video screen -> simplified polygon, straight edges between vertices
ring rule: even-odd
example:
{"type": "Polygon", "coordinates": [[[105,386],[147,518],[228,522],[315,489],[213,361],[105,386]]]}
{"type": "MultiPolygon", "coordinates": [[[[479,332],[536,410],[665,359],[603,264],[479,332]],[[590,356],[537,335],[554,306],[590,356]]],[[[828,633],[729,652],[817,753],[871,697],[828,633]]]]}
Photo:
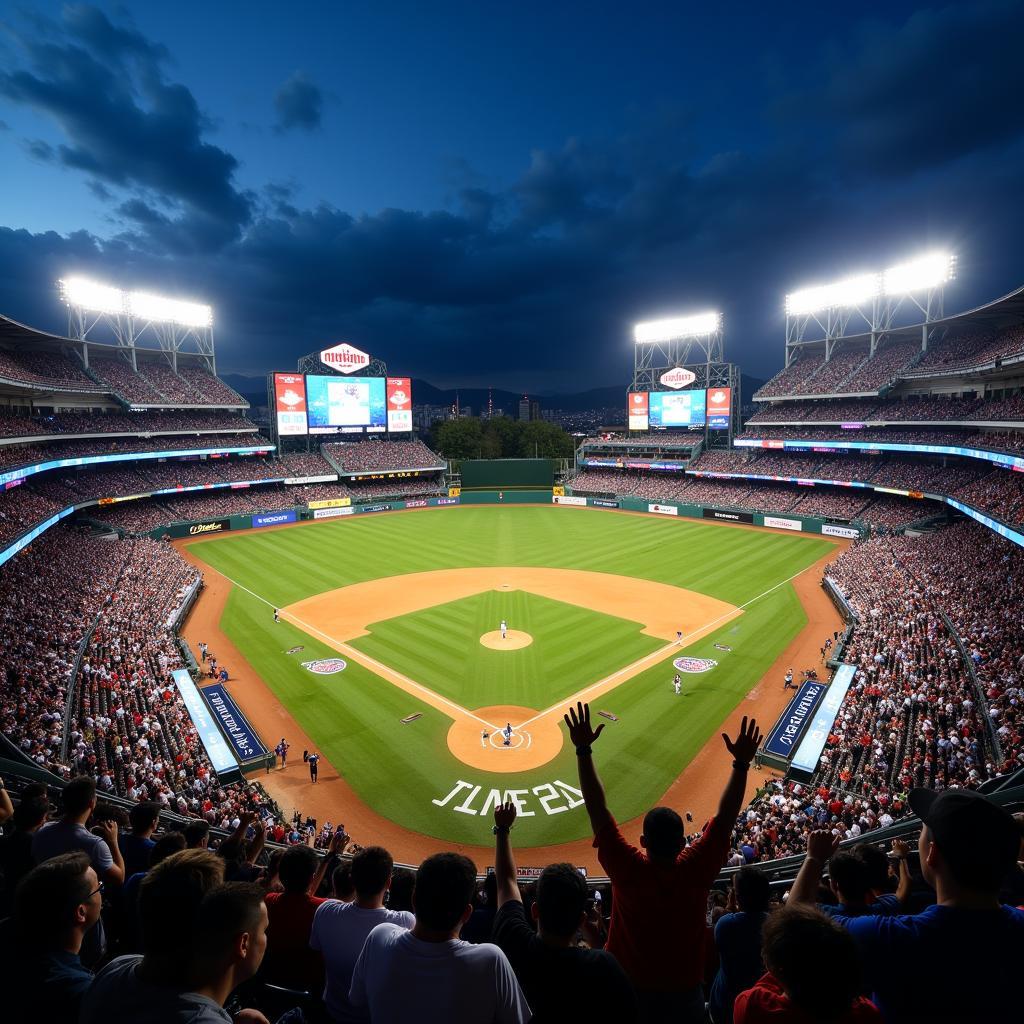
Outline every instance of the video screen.
{"type": "Polygon", "coordinates": [[[306,396],[304,374],[274,373],[274,383],[278,434],[282,436],[305,435],[308,429],[306,407],[306,396]]]}
{"type": "Polygon", "coordinates": [[[705,425],[706,391],[702,389],[675,392],[649,392],[649,422],[651,428],[686,427],[701,427],[705,425]]]}
{"type": "Polygon", "coordinates": [[[387,429],[387,407],[385,379],[374,377],[350,378],[316,375],[307,375],[306,382],[309,433],[382,432],[387,429]]]}

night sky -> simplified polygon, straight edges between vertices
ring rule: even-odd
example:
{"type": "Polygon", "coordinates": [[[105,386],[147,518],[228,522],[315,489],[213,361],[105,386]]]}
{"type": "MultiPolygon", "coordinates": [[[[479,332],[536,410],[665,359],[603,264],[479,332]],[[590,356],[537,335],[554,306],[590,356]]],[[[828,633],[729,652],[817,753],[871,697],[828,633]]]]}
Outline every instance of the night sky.
{"type": "Polygon", "coordinates": [[[244,373],[293,368],[298,354],[345,339],[386,360],[390,368],[437,383],[565,392],[628,381],[632,365],[631,324],[638,319],[717,308],[725,315],[727,357],[763,378],[782,365],[785,292],[861,270],[875,270],[936,246],[957,252],[960,277],[947,291],[947,313],[985,301],[1024,283],[1024,4],[1019,2],[810,4],[562,3],[209,3],[65,5],[0,2],[0,312],[33,325],[63,332],[67,319],[56,297],[56,278],[70,272],[210,302],[215,308],[219,368],[244,373]]]}

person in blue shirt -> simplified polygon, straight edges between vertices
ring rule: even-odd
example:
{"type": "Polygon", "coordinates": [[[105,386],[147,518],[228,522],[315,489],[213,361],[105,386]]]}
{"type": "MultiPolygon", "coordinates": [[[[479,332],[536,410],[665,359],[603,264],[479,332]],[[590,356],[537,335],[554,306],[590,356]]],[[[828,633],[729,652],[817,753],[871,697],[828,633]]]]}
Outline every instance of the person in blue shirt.
{"type": "Polygon", "coordinates": [[[146,871],[150,865],[150,857],[155,844],[152,835],[158,827],[161,809],[160,804],[154,801],[146,801],[134,805],[129,812],[129,818],[131,825],[131,833],[119,835],[118,842],[124,863],[125,880],[129,879],[132,875],[146,871]]]}
{"type": "Polygon", "coordinates": [[[14,1002],[7,1007],[12,1021],[27,1020],[62,1022],[76,1020],[81,999],[93,980],[92,972],[84,967],[79,956],[84,936],[95,924],[101,913],[103,885],[85,852],[73,852],[54,857],[37,866],[22,879],[15,896],[14,933],[16,937],[14,963],[9,964],[11,981],[18,980],[7,989],[14,1002]]]}
{"type": "MultiPolygon", "coordinates": [[[[977,792],[960,788],[940,792],[915,788],[909,795],[910,807],[922,822],[919,850],[922,872],[937,896],[934,904],[917,915],[845,917],[836,914],[833,919],[847,928],[862,951],[871,996],[889,1024],[909,1024],[920,1021],[1003,1021],[1018,1017],[1020,963],[1024,960],[1024,912],[999,903],[999,887],[1017,858],[1021,838],[1011,814],[977,792]]],[[[807,855],[789,897],[794,904],[814,903],[823,865],[838,847],[838,839],[824,830],[810,835],[807,855]]]]}
{"type": "Polygon", "coordinates": [[[841,851],[832,856],[829,862],[829,885],[835,902],[818,905],[818,909],[830,917],[858,917],[871,915],[899,913],[909,896],[911,878],[906,863],[909,848],[906,843],[896,839],[893,844],[894,852],[900,863],[900,887],[896,895],[876,900],[872,884],[872,865],[868,864],[867,843],[863,849],[859,846],[848,852],[841,851]]]}
{"type": "Polygon", "coordinates": [[[719,968],[711,988],[708,1007],[714,1024],[731,1024],[733,1017],[733,1005],[738,994],[754,985],[764,972],[761,950],[761,932],[768,915],[770,888],[768,876],[757,867],[745,866],[734,875],[729,907],[731,911],[718,920],[714,933],[715,944],[719,955],[719,968]]]}

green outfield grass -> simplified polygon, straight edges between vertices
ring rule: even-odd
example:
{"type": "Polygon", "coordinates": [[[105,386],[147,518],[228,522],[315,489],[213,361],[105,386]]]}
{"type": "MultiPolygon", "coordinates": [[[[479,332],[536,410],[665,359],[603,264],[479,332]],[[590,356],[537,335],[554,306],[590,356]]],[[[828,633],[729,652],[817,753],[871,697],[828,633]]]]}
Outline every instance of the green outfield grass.
{"type": "MultiPolygon", "coordinates": [[[[553,761],[533,771],[512,774],[483,772],[460,763],[446,748],[450,718],[353,663],[336,676],[314,676],[300,666],[305,659],[337,656],[333,649],[288,623],[274,624],[268,603],[280,606],[361,580],[443,568],[496,565],[542,565],[631,575],[693,589],[746,608],[745,613],[685,650],[688,656],[716,659],[718,667],[701,675],[684,675],[684,696],[673,696],[671,660],[646,670],[598,700],[595,707],[617,716],[600,739],[599,762],[613,812],[622,820],[644,812],[662,794],[807,621],[788,579],[828,552],[829,543],[817,537],[734,529],[715,524],[562,508],[475,507],[355,518],[266,533],[255,531],[194,544],[192,552],[250,591],[233,589],[221,626],[322,751],[370,806],[403,826],[447,841],[489,844],[488,799],[514,788],[532,812],[517,823],[517,847],[557,843],[589,835],[587,818],[571,788],[577,785],[575,759],[567,744],[553,761]],[[408,726],[400,722],[412,712],[423,716],[408,726]],[[284,653],[297,644],[305,649],[295,656],[284,653]]],[[[541,708],[632,661],[660,643],[631,623],[520,592],[493,592],[377,624],[355,646],[468,708],[503,702],[541,708]],[[529,621],[537,650],[497,654],[499,676],[479,669],[490,661],[477,638],[498,625],[503,606],[514,629],[529,621]],[[520,655],[558,658],[579,684],[545,671],[543,679],[513,665],[520,655]]]]}
{"type": "Polygon", "coordinates": [[[522,591],[491,591],[371,625],[370,635],[351,641],[353,646],[468,709],[503,704],[542,709],[665,645],[663,640],[641,634],[642,625],[522,591]],[[479,643],[480,636],[495,629],[504,618],[512,629],[524,631],[534,637],[532,645],[515,651],[490,650],[479,643]]]}

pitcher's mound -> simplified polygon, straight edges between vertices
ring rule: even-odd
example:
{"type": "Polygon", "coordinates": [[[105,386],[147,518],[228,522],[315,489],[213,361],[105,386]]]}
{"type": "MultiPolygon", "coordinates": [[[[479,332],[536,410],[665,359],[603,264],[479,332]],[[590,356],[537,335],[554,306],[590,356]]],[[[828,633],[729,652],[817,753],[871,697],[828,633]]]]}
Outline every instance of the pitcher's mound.
{"type": "Polygon", "coordinates": [[[533,637],[528,633],[516,630],[507,630],[507,636],[503,640],[500,629],[483,634],[480,638],[480,643],[487,648],[499,650],[515,650],[524,648],[533,643],[533,637]]]}

